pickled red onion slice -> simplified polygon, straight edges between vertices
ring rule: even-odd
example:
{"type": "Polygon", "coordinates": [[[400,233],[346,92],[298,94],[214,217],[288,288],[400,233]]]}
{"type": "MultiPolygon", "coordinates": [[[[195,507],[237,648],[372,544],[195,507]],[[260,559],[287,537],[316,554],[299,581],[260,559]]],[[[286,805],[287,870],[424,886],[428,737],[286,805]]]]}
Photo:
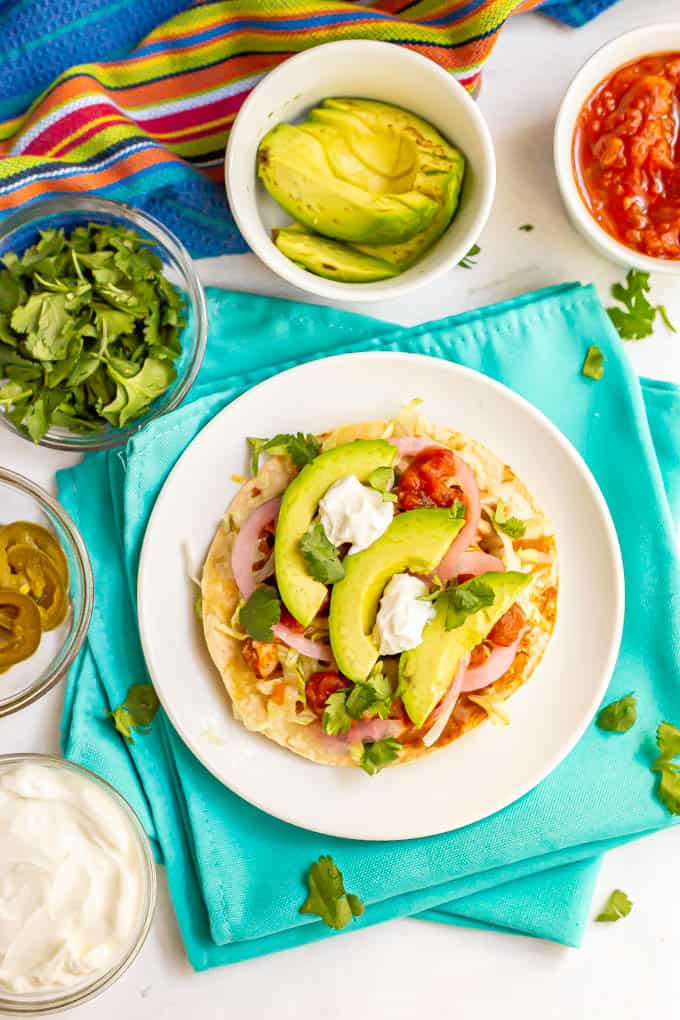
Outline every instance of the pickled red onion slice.
{"type": "Polygon", "coordinates": [[[238,533],[233,545],[231,563],[233,575],[242,598],[247,600],[252,594],[258,584],[253,567],[257,554],[257,544],[264,527],[276,520],[279,511],[281,500],[279,496],[265,502],[255,509],[249,516],[238,533]]]}
{"type": "Polygon", "coordinates": [[[329,663],[333,661],[333,655],[331,649],[328,645],[308,639],[279,622],[273,626],[273,633],[278,639],[295,650],[304,655],[322,662],[329,663]]]}
{"type": "Polygon", "coordinates": [[[348,732],[332,736],[320,729],[320,736],[327,749],[340,751],[348,750],[351,745],[364,741],[372,742],[398,736],[405,729],[403,724],[400,720],[375,718],[353,722],[348,732]]]}
{"type": "Polygon", "coordinates": [[[422,738],[423,745],[430,748],[439,738],[442,734],[456,705],[462,686],[463,680],[469,660],[469,656],[464,656],[459,665],[453,680],[439,708],[435,721],[432,726],[422,738]]]}
{"type": "MultiPolygon", "coordinates": [[[[501,572],[506,570],[503,561],[496,557],[482,551],[471,550],[461,554],[456,563],[456,575],[471,575],[475,577],[487,572],[501,572]]],[[[441,575],[441,565],[437,573],[442,582],[449,581],[450,577],[441,575]]]]}
{"type": "Polygon", "coordinates": [[[511,645],[507,646],[493,645],[487,659],[479,666],[466,669],[462,684],[460,693],[469,693],[477,691],[490,685],[503,676],[513,663],[519,647],[520,638],[511,645]]]}
{"type": "Polygon", "coordinates": [[[386,441],[395,447],[401,457],[415,456],[423,450],[429,448],[443,448],[441,444],[427,437],[405,436],[407,437],[390,437],[386,441]]]}
{"type": "Polygon", "coordinates": [[[456,576],[459,572],[458,563],[462,554],[474,540],[481,516],[481,504],[478,484],[470,467],[456,454],[456,473],[452,481],[462,489],[464,500],[467,506],[466,523],[450,547],[440,564],[436,572],[442,580],[456,576]]]}

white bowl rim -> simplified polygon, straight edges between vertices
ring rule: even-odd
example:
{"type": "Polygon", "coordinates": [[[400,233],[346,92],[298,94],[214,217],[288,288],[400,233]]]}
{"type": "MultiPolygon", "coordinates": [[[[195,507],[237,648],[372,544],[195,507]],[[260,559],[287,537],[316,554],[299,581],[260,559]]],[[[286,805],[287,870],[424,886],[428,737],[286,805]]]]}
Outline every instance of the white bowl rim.
{"type": "MultiPolygon", "coordinates": [[[[598,84],[615,70],[641,57],[655,53],[674,52],[676,45],[680,50],[680,20],[640,26],[610,40],[597,49],[581,66],[572,79],[562,100],[555,123],[553,142],[554,166],[562,198],[569,214],[582,233],[602,252],[615,263],[650,272],[680,275],[680,259],[669,260],[644,255],[616,240],[599,225],[588,209],[582,197],[573,172],[572,147],[575,119],[569,115],[569,108],[574,100],[583,90],[583,84],[594,64],[610,54],[612,58],[611,65],[598,79],[598,84]],[[641,44],[639,52],[623,59],[616,57],[618,50],[637,39],[641,44]],[[672,38],[667,46],[654,43],[651,49],[644,48],[645,39],[655,39],[667,33],[672,38]],[[677,44],[671,40],[677,35],[677,44]]],[[[578,105],[578,111],[597,85],[587,87],[578,105]]]]}
{"type": "Polygon", "coordinates": [[[394,44],[376,40],[339,40],[306,49],[287,59],[267,73],[245,100],[233,124],[226,149],[224,166],[225,184],[231,212],[241,233],[253,252],[273,272],[298,288],[324,298],[349,301],[374,301],[401,296],[436,280],[455,266],[477,240],[489,217],[495,196],[496,182],[496,163],[494,146],[489,128],[475,100],[453,75],[427,57],[394,44]],[[402,59],[438,78],[454,91],[469,113],[479,135],[488,185],[479,198],[479,207],[468,230],[461,241],[459,252],[454,252],[426,272],[404,279],[409,270],[387,281],[359,284],[328,280],[301,269],[288,259],[286,264],[272,264],[269,239],[264,243],[252,233],[241,215],[231,187],[229,170],[239,143],[239,135],[261,87],[270,88],[290,73],[291,66],[333,59],[329,51],[337,53],[340,48],[369,51],[384,50],[385,46],[398,55],[395,59],[402,59]]]}

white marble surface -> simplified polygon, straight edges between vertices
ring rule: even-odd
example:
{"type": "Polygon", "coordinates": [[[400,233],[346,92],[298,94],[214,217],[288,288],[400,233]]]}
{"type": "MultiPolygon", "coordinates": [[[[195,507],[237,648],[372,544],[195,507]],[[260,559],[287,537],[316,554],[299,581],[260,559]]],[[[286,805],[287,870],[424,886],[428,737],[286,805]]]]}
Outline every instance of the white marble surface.
{"type": "MultiPolygon", "coordinates": [[[[147,1020],[162,1015],[166,1020],[276,1017],[280,1020],[304,1020],[323,1014],[326,1020],[344,1020],[350,1013],[395,1020],[416,1015],[486,1020],[496,1008],[508,1019],[564,1020],[576,1016],[638,1020],[657,1011],[672,998],[680,941],[680,885],[677,881],[678,833],[663,833],[620,849],[607,856],[597,891],[596,904],[616,885],[625,888],[636,903],[631,916],[615,926],[590,924],[582,950],[575,951],[534,940],[405,920],[197,976],[187,964],[164,886],[152,932],[134,967],[107,994],[78,1010],[79,1020],[105,1020],[120,1014],[128,1020],[147,1020]]],[[[362,311],[405,324],[421,322],[539,287],[575,279],[596,284],[602,296],[622,272],[601,260],[569,226],[560,204],[552,168],[551,143],[553,121],[564,90],[576,69],[600,44],[637,25],[679,17],[678,0],[625,0],[578,32],[562,28],[537,15],[520,16],[507,25],[485,73],[480,101],[497,146],[499,185],[495,208],[480,242],[483,250],[474,270],[457,270],[429,288],[391,304],[363,306],[362,311]],[[524,221],[536,225],[531,234],[517,231],[524,221]]],[[[62,692],[57,690],[17,716],[0,720],[0,753],[23,750],[56,751],[62,692]]],[[[204,282],[231,288],[301,298],[270,275],[252,256],[205,261],[201,266],[204,282]]],[[[680,339],[660,327],[655,337],[625,348],[641,374],[680,381],[680,339]]],[[[69,463],[69,456],[34,448],[2,431],[0,435],[0,462],[53,488],[54,470],[69,463]]],[[[672,318],[680,324],[680,280],[654,279],[654,299],[666,303],[672,318]]]]}

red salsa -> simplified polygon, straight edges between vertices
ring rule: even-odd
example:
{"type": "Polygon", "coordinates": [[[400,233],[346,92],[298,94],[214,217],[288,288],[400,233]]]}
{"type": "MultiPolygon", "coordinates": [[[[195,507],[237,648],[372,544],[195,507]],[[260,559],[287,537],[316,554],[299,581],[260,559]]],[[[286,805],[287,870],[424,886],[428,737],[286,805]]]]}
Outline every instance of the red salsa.
{"type": "Polygon", "coordinates": [[[597,222],[618,241],[642,254],[657,258],[680,260],[680,52],[651,55],[621,67],[595,89],[579,113],[574,139],[574,161],[576,177],[585,202],[597,222]]]}

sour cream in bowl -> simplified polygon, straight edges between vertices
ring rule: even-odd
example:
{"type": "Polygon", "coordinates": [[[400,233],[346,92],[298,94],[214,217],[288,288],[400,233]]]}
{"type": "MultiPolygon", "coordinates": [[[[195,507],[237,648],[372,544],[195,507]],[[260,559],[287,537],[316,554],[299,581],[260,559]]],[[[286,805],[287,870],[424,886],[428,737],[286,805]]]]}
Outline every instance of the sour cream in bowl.
{"type": "Polygon", "coordinates": [[[115,790],[92,773],[61,758],[33,754],[0,756],[0,1012],[17,1015],[38,1015],[72,1007],[93,997],[114,982],[134,960],[146,937],[155,906],[156,878],[151,846],[134,812],[115,790]]]}

